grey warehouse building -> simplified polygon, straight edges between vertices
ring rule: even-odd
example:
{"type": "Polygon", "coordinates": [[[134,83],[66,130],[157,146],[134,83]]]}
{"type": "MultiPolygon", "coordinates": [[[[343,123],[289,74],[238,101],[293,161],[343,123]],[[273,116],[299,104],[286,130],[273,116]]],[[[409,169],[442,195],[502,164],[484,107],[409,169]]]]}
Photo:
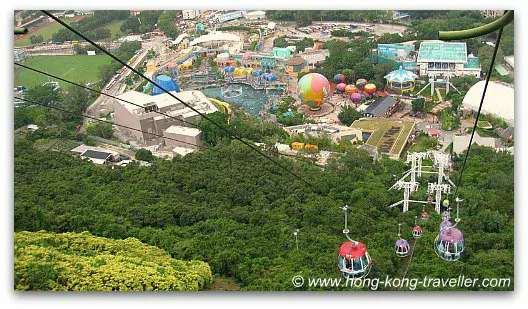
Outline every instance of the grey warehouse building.
{"type": "MultiPolygon", "coordinates": [[[[164,139],[158,136],[166,136],[166,131],[170,126],[185,127],[190,127],[189,123],[196,123],[201,120],[201,116],[196,112],[183,104],[166,93],[153,96],[135,91],[128,91],[117,97],[120,99],[135,103],[143,107],[139,107],[116,99],[115,118],[117,124],[127,126],[139,130],[147,132],[145,133],[130,129],[122,128],[122,130],[131,135],[139,141],[148,145],[152,145],[162,143],[164,139]]],[[[190,90],[192,91],[172,92],[171,93],[203,114],[209,114],[218,111],[215,105],[207,99],[205,95],[200,91],[190,90]]],[[[201,133],[197,136],[201,137],[201,133]]]]}

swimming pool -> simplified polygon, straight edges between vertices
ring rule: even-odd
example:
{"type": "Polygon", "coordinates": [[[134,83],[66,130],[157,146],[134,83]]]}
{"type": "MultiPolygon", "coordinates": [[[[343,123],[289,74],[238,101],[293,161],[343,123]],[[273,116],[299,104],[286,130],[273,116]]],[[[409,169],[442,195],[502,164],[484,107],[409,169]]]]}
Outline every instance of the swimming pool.
{"type": "MultiPolygon", "coordinates": [[[[219,99],[220,100],[241,107],[248,114],[253,115],[257,115],[268,101],[265,90],[257,90],[250,86],[245,84],[233,84],[223,87],[212,87],[200,89],[207,97],[219,99]],[[222,88],[224,91],[224,96],[222,93],[222,88]]],[[[279,96],[282,94],[282,90],[269,90],[268,92],[269,96],[279,96]]],[[[186,84],[183,89],[192,89],[194,85],[190,84],[186,84]]]]}

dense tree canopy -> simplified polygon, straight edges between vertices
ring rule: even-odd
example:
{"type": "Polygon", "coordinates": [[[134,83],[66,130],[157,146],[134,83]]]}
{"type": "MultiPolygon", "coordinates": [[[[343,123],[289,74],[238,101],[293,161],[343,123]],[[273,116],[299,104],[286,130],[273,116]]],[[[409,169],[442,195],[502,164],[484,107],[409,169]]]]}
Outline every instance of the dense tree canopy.
{"type": "MultiPolygon", "coordinates": [[[[238,142],[226,143],[198,153],[169,161],[157,161],[152,167],[141,167],[136,164],[116,169],[96,166],[67,154],[36,150],[29,139],[17,137],[15,141],[15,231],[81,232],[86,230],[95,235],[120,239],[133,237],[167,251],[176,259],[207,261],[215,274],[234,278],[242,288],[250,290],[291,290],[291,277],[297,274],[316,277],[339,277],[335,263],[337,248],[344,241],[342,215],[338,207],[347,204],[354,208],[349,217],[353,237],[365,242],[374,261],[371,277],[400,276],[405,263],[392,252],[398,222],[404,222],[404,237],[410,238],[410,228],[420,207],[404,214],[396,208],[386,208],[389,204],[401,198],[401,192],[387,191],[394,180],[393,175],[404,171],[406,166],[400,161],[385,159],[376,164],[365,152],[350,150],[346,155],[323,170],[304,163],[278,158],[286,167],[309,179],[315,187],[308,187],[283,173],[269,162],[238,142]],[[295,250],[295,242],[291,232],[300,228],[299,250],[295,250]]],[[[474,147],[472,151],[460,193],[465,199],[461,213],[463,220],[459,226],[465,235],[467,249],[460,261],[451,264],[436,258],[432,245],[441,218],[434,214],[424,227],[425,234],[416,250],[408,275],[413,277],[428,276],[513,277],[513,157],[506,153],[496,153],[493,149],[474,147]]],[[[461,159],[457,159],[455,168],[459,168],[461,159]]],[[[423,189],[419,194],[425,196],[423,189]]]]}
{"type": "Polygon", "coordinates": [[[168,253],[155,247],[143,244],[139,240],[132,238],[117,240],[92,236],[89,232],[56,234],[41,231],[37,232],[21,232],[15,233],[14,256],[15,290],[44,291],[48,290],[61,291],[150,291],[154,290],[185,291],[194,291],[202,289],[212,278],[209,266],[205,263],[198,261],[187,262],[173,259],[168,253]]]}
{"type": "Polygon", "coordinates": [[[341,109],[341,111],[338,115],[339,121],[346,126],[350,126],[353,122],[361,117],[361,113],[359,112],[354,108],[350,106],[346,106],[341,109]]]}
{"type": "Polygon", "coordinates": [[[161,15],[165,11],[155,10],[146,10],[141,12],[136,16],[131,15],[122,23],[120,30],[127,33],[132,33],[139,34],[148,32],[153,31],[154,27],[161,15]]]}
{"type": "MultiPolygon", "coordinates": [[[[111,36],[111,31],[103,27],[106,25],[117,20],[125,20],[130,14],[130,12],[126,10],[95,10],[93,15],[72,23],[71,26],[91,39],[96,40],[109,39],[111,36]]],[[[52,40],[55,42],[60,42],[76,40],[80,40],[82,39],[71,31],[65,28],[62,28],[52,35],[52,40]]]]}

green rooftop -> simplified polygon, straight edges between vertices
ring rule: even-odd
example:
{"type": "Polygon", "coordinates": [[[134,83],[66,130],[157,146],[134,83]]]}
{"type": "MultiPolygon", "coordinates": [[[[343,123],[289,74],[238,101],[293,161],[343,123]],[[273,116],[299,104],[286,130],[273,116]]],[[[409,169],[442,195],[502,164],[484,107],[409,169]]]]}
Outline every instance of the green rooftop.
{"type": "Polygon", "coordinates": [[[466,63],[467,57],[466,44],[458,42],[421,42],[417,62],[451,62],[466,63]]]}
{"type": "Polygon", "coordinates": [[[498,64],[494,66],[494,68],[501,76],[505,76],[509,74],[508,70],[501,64],[498,64]]]}

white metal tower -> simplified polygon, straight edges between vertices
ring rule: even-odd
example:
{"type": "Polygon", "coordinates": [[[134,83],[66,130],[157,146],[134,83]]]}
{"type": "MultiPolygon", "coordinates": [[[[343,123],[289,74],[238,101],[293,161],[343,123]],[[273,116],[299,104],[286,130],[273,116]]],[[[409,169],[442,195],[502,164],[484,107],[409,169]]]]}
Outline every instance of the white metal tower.
{"type": "Polygon", "coordinates": [[[450,194],[451,190],[451,186],[450,184],[434,183],[429,183],[427,192],[430,194],[435,194],[435,211],[440,214],[441,208],[442,197],[442,193],[450,194]]]}

